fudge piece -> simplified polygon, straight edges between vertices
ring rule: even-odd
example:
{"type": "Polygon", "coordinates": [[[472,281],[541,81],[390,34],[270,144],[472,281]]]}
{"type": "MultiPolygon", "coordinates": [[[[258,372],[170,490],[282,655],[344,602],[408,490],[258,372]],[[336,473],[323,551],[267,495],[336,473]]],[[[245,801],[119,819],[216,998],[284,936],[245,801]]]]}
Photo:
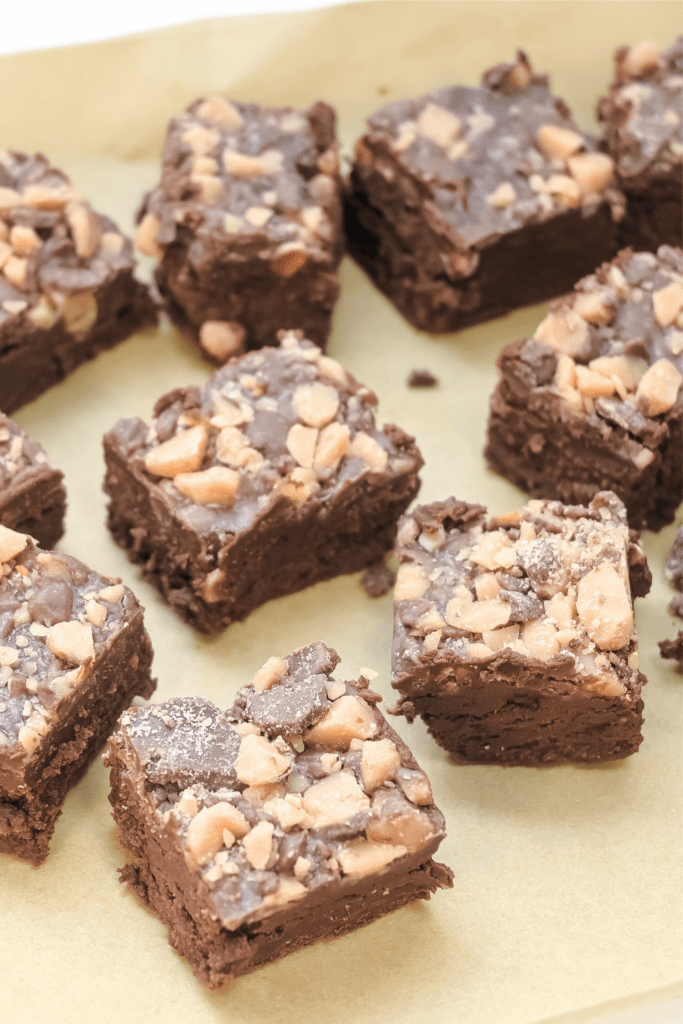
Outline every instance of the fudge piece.
{"type": "Polygon", "coordinates": [[[480,88],[452,86],[419,98],[389,103],[368,120],[368,130],[357,144],[346,217],[349,251],[400,311],[417,329],[444,333],[504,314],[512,309],[563,293],[600,261],[611,258],[617,251],[616,221],[623,213],[623,196],[614,189],[612,159],[598,152],[594,140],[577,128],[564,102],[550,94],[547,76],[534,74],[526,56],[520,52],[515,63],[498,65],[484,74],[480,88]]]}
{"type": "Polygon", "coordinates": [[[445,835],[443,816],[434,805],[430,784],[409,750],[374,705],[382,698],[370,690],[363,675],[357,682],[336,681],[331,675],[340,658],[320,641],[296,650],[286,658],[272,657],[239,692],[228,713],[201,697],[176,698],[153,707],[133,708],[122,716],[119,730],[111,737],[105,759],[111,768],[111,800],[122,843],[133,859],[120,875],[168,927],[169,942],[189,963],[196,977],[211,988],[321,939],[341,935],[452,883],[452,871],[431,859],[445,835]]]}
{"type": "MultiPolygon", "coordinates": [[[[683,619],[683,526],[680,527],[665,564],[666,572],[672,583],[679,593],[675,594],[668,606],[669,613],[673,616],[683,619]]],[[[678,671],[683,674],[683,630],[679,630],[676,638],[659,642],[660,654],[663,659],[673,659],[678,661],[678,671]]]]}
{"type": "Polygon", "coordinates": [[[66,492],[61,471],[51,466],[44,450],[38,443],[29,438],[16,422],[0,412],[0,524],[13,530],[28,534],[35,538],[40,546],[47,549],[54,547],[63,534],[66,505],[66,492]]]}
{"type": "Polygon", "coordinates": [[[568,503],[585,503],[600,490],[611,489],[625,502],[632,527],[657,530],[672,521],[683,497],[683,261],[683,251],[663,246],[655,254],[625,252],[577,284],[574,294],[554,303],[533,337],[504,347],[498,358],[499,381],[491,399],[486,455],[490,467],[533,496],[559,499],[568,503]]]}
{"type": "Polygon", "coordinates": [[[61,552],[43,552],[31,538],[0,525],[0,853],[10,853],[37,866],[45,860],[54,827],[69,789],[79,781],[105,742],[122,710],[137,696],[150,697],[155,685],[150,675],[152,648],[143,624],[143,610],[132,593],[117,580],[95,573],[75,558],[61,552]]]}
{"type": "Polygon", "coordinates": [[[679,247],[683,239],[683,35],[661,54],[654,42],[622,47],[615,53],[615,77],[608,96],[599,100],[597,114],[604,127],[603,147],[615,162],[617,180],[627,199],[627,210],[619,231],[621,245],[656,251],[661,243],[679,247]]]}
{"type": "Polygon", "coordinates": [[[119,343],[137,331],[157,323],[156,307],[146,286],[133,277],[134,260],[132,244],[109,218],[93,211],[62,172],[53,167],[43,154],[28,155],[12,151],[0,155],[0,409],[8,414],[40,395],[84,362],[119,343]]]}
{"type": "Polygon", "coordinates": [[[421,715],[433,737],[460,763],[542,766],[571,762],[596,762],[626,757],[639,748],[643,705],[639,695],[646,678],[638,671],[638,642],[633,630],[633,596],[644,596],[651,581],[644,556],[628,528],[624,506],[612,492],[602,492],[586,507],[537,500],[487,521],[484,507],[452,499],[423,506],[401,520],[398,537],[399,572],[396,586],[392,684],[401,694],[396,711],[410,720],[421,715]]]}
{"type": "Polygon", "coordinates": [[[157,402],[151,425],[138,418],[119,421],[104,439],[107,470],[104,487],[110,498],[108,524],[115,539],[183,619],[205,634],[220,631],[269,599],[298,591],[316,582],[376,565],[393,546],[398,518],[418,492],[421,458],[413,439],[393,424],[377,430],[372,410],[377,397],[297,332],[282,332],[281,346],[245,354],[217,371],[204,386],[173,390],[157,402]]]}
{"type": "Polygon", "coordinates": [[[343,249],[339,167],[334,110],[322,101],[301,112],[288,108],[265,108],[252,103],[231,103],[213,96],[193,102],[183,116],[171,120],[163,152],[160,184],[146,196],[139,214],[138,249],[159,259],[155,278],[172,320],[218,365],[246,349],[276,344],[277,331],[282,328],[304,329],[305,335],[324,348],[330,329],[331,314],[339,293],[337,270],[343,249]]]}

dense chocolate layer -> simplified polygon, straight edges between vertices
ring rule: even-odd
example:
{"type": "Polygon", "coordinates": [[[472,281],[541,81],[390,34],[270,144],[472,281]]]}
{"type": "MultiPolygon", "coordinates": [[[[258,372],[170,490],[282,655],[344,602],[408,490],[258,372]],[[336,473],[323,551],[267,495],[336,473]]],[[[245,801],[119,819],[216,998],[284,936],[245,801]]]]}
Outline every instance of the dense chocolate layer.
{"type": "Polygon", "coordinates": [[[66,509],[66,492],[61,471],[50,465],[46,453],[38,443],[29,438],[17,423],[0,412],[0,524],[13,530],[33,536],[41,547],[48,549],[54,547],[64,532],[64,517],[66,509]]]}
{"type": "MultiPolygon", "coordinates": [[[[683,525],[679,530],[666,560],[665,565],[666,572],[674,587],[679,591],[670,602],[668,608],[670,614],[683,620],[683,525]]],[[[676,638],[659,642],[661,658],[670,659],[678,660],[678,670],[683,674],[683,630],[679,630],[676,638]]]]}

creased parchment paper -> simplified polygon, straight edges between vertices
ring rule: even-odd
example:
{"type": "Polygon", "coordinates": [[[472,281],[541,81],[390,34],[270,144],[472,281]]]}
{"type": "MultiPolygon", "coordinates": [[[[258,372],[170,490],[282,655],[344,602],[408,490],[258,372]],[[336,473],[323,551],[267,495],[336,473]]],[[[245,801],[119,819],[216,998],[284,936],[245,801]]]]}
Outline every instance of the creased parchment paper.
{"type": "MultiPolygon", "coordinates": [[[[0,1021],[7,1024],[157,1022],[263,1024],[363,1021],[369,1024],[529,1024],[543,1020],[593,1021],[605,1003],[619,1009],[673,995],[681,978],[681,677],[657,656],[656,640],[674,634],[661,562],[675,534],[675,526],[644,540],[656,580],[636,613],[647,685],[645,743],[631,759],[597,768],[509,769],[452,766],[421,725],[396,724],[431,777],[437,803],[445,811],[450,835],[438,853],[455,870],[455,888],[332,943],[323,942],[237,982],[230,992],[207,993],[166,943],[165,930],[116,879],[124,860],[108,810],[106,773],[99,761],[66,802],[46,865],[37,870],[3,857],[0,867],[0,1021]]],[[[213,90],[243,100],[304,106],[322,97],[336,106],[347,152],[368,114],[386,101],[455,82],[476,83],[482,70],[523,47],[573,108],[581,126],[592,126],[593,104],[610,79],[614,47],[648,37],[666,45],[680,29],[680,6],[670,2],[414,2],[364,3],[317,12],[206,22],[111,42],[0,58],[0,146],[47,152],[97,205],[129,228],[143,191],[154,184],[166,120],[195,97],[213,90]]],[[[378,669],[377,688],[393,703],[389,680],[391,596],[369,601],[355,577],[345,577],[267,605],[219,637],[207,641],[177,621],[105,533],[100,438],[118,416],[149,415],[155,398],[171,387],[204,381],[210,369],[168,325],[136,337],[77,372],[17,416],[65,471],[70,510],[64,548],[100,571],[122,576],[143,601],[156,654],[158,698],[201,693],[225,707],[266,658],[319,638],[338,650],[349,678],[364,664],[378,669]]],[[[501,511],[522,502],[520,493],[485,469],[481,455],[495,357],[502,345],[533,330],[544,312],[540,306],[456,335],[436,339],[413,331],[352,263],[345,260],[330,352],[380,394],[380,418],[414,432],[425,456],[421,500],[455,495],[501,511]],[[441,381],[437,390],[409,390],[405,378],[414,367],[428,367],[441,381]]]]}

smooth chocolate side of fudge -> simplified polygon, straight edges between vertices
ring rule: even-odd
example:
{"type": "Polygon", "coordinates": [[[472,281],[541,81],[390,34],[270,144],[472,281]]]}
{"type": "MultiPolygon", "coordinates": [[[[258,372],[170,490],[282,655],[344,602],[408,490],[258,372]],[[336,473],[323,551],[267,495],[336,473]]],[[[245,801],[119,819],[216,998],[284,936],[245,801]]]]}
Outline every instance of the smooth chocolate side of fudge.
{"type": "Polygon", "coordinates": [[[662,53],[652,42],[621,47],[615,53],[615,77],[608,95],[598,102],[597,114],[604,127],[603,147],[615,161],[618,182],[627,199],[627,210],[619,229],[621,245],[655,252],[660,245],[680,246],[683,240],[683,35],[662,53]]]}
{"type": "Polygon", "coordinates": [[[9,414],[60,381],[82,363],[157,321],[156,307],[146,286],[133,277],[134,260],[132,244],[109,218],[93,211],[62,172],[54,168],[42,154],[28,155],[11,151],[0,158],[0,409],[9,414]]]}
{"type": "Polygon", "coordinates": [[[182,117],[171,120],[163,152],[160,184],[146,196],[139,215],[138,246],[142,252],[160,257],[155,279],[173,321],[218,365],[247,349],[276,344],[279,329],[300,329],[319,346],[325,346],[339,289],[336,272],[343,252],[340,180],[334,109],[319,101],[303,112],[287,108],[264,108],[252,103],[230,103],[215,95],[192,103],[182,117]]]}
{"type": "Polygon", "coordinates": [[[154,707],[127,711],[109,744],[106,760],[111,769],[111,800],[122,843],[132,857],[122,876],[168,927],[169,943],[188,960],[196,977],[211,988],[321,939],[340,935],[452,883],[452,871],[432,859],[445,834],[443,817],[434,804],[429,782],[404,743],[375,707],[381,698],[368,689],[367,679],[344,683],[331,677],[339,657],[319,641],[281,658],[271,657],[226,713],[204,698],[177,698],[154,707]]]}
{"type": "Polygon", "coordinates": [[[69,789],[79,781],[106,741],[123,709],[137,696],[150,697],[155,685],[150,674],[153,649],[143,623],[143,610],[131,592],[118,581],[95,573],[76,559],[61,552],[42,552],[32,539],[0,525],[0,789],[0,853],[12,854],[37,866],[45,860],[54,828],[69,789]]]}
{"type": "Polygon", "coordinates": [[[31,535],[45,550],[54,547],[64,532],[64,519],[66,508],[66,492],[61,471],[50,465],[47,455],[39,444],[27,436],[18,424],[0,412],[0,524],[15,531],[31,535]]]}
{"type": "Polygon", "coordinates": [[[452,331],[565,292],[600,260],[610,259],[617,251],[616,221],[623,215],[624,197],[614,189],[612,158],[598,152],[594,140],[579,131],[564,103],[549,92],[547,76],[536,75],[522,52],[515,63],[499,65],[483,75],[481,88],[452,87],[415,99],[390,103],[368,119],[368,130],[357,144],[346,204],[346,226],[349,251],[414,327],[435,333],[452,331]]]}
{"type": "Polygon", "coordinates": [[[553,305],[533,337],[504,347],[498,359],[499,381],[492,396],[485,453],[489,466],[531,495],[573,503],[587,503],[599,490],[612,489],[626,504],[631,527],[658,530],[672,521],[683,498],[683,285],[683,251],[662,246],[657,254],[624,252],[577,285],[573,295],[553,305]]]}
{"type": "Polygon", "coordinates": [[[297,332],[287,333],[278,349],[269,347],[232,361],[210,378],[204,388],[178,389],[158,401],[151,425],[137,419],[120,421],[104,438],[107,472],[104,487],[110,498],[108,522],[112,535],[181,617],[203,633],[213,633],[242,618],[268,599],[295,592],[316,582],[376,565],[393,546],[398,518],[417,493],[422,460],[412,438],[393,425],[378,431],[371,408],[377,397],[297,332]]]}
{"type": "MultiPolygon", "coordinates": [[[[679,530],[665,562],[665,571],[674,586],[679,593],[675,594],[668,606],[668,611],[672,616],[683,619],[683,525],[679,530]]],[[[677,637],[672,640],[666,640],[659,642],[660,654],[662,658],[677,660],[679,672],[683,673],[683,630],[679,629],[677,637]]]]}
{"type": "Polygon", "coordinates": [[[644,557],[628,527],[624,506],[613,493],[598,494],[587,507],[537,501],[486,522],[485,507],[452,499],[420,507],[401,521],[398,538],[399,572],[396,586],[392,684],[401,694],[396,710],[411,721],[419,714],[436,740],[460,763],[542,766],[571,762],[591,763],[625,757],[635,752],[641,741],[643,676],[638,670],[638,645],[634,631],[630,569],[635,566],[638,593],[646,592],[642,567],[644,557]]]}

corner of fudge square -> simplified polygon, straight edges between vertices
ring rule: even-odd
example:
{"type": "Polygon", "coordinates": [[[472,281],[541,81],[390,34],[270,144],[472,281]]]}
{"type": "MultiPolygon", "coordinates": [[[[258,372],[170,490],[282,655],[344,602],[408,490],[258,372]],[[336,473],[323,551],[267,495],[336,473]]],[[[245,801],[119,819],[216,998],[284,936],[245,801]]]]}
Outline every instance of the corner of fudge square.
{"type": "Polygon", "coordinates": [[[153,651],[143,623],[143,609],[121,581],[96,573],[77,559],[60,551],[42,551],[32,538],[0,525],[0,853],[12,854],[36,866],[45,861],[56,822],[70,788],[79,781],[101,749],[121,713],[136,696],[149,697],[156,686],[150,674],[153,651]]]}
{"type": "Polygon", "coordinates": [[[521,50],[513,62],[500,64],[484,73],[480,87],[451,86],[419,97],[390,102],[368,118],[366,133],[358,140],[345,207],[348,251],[414,327],[433,333],[448,332],[503,315],[516,308],[562,294],[600,261],[612,258],[618,248],[617,224],[624,214],[625,200],[615,183],[613,158],[599,151],[595,139],[578,129],[565,102],[550,92],[547,75],[537,74],[521,50]]]}
{"type": "Polygon", "coordinates": [[[445,835],[444,817],[434,804],[430,783],[409,750],[376,707],[381,697],[369,689],[366,678],[345,682],[332,676],[340,657],[321,642],[314,642],[284,657],[271,657],[239,692],[227,713],[202,697],[175,698],[158,705],[128,710],[110,740],[105,760],[111,770],[111,802],[123,845],[132,858],[120,874],[167,927],[170,944],[188,961],[197,979],[212,988],[316,941],[341,935],[452,884],[452,871],[432,859],[445,835]]]}
{"type": "Polygon", "coordinates": [[[602,492],[585,507],[538,500],[488,520],[485,507],[453,499],[418,507],[400,522],[398,540],[399,570],[395,593],[392,684],[401,694],[396,711],[410,720],[420,715],[435,739],[457,763],[538,766],[575,762],[597,762],[626,757],[637,750],[641,741],[643,675],[638,671],[638,641],[634,631],[633,596],[645,596],[651,580],[637,534],[628,528],[624,505],[612,492],[602,492]]]}
{"type": "Polygon", "coordinates": [[[499,380],[491,398],[486,453],[489,466],[533,497],[555,499],[569,503],[586,503],[600,490],[613,490],[625,504],[632,528],[658,530],[672,521],[683,498],[683,250],[662,245],[657,253],[624,251],[579,282],[572,295],[554,303],[533,336],[503,347],[498,359],[499,380]]]}
{"type": "Polygon", "coordinates": [[[269,599],[293,593],[317,582],[377,565],[393,546],[398,519],[417,493],[422,460],[413,438],[392,424],[378,430],[372,410],[377,397],[297,331],[282,332],[278,348],[268,347],[234,359],[215,373],[203,388],[175,389],[156,403],[153,420],[121,419],[103,439],[107,469],[104,488],[110,498],[108,522],[112,535],[181,617],[203,633],[214,633],[239,620],[269,599]]]}
{"type": "Polygon", "coordinates": [[[64,532],[64,519],[66,508],[66,491],[63,481],[63,473],[51,465],[43,448],[23,431],[19,424],[0,412],[0,524],[19,533],[30,534],[42,548],[53,548],[64,532]]]}
{"type": "Polygon", "coordinates": [[[332,311],[339,295],[337,272],[343,251],[341,190],[335,110],[320,100],[304,111],[228,101],[217,95],[195,100],[182,115],[170,121],[163,151],[160,182],[143,200],[136,239],[140,252],[159,258],[155,278],[171,319],[214,363],[221,364],[246,350],[274,344],[280,328],[303,329],[308,337],[323,348],[330,332],[332,311]]]}

